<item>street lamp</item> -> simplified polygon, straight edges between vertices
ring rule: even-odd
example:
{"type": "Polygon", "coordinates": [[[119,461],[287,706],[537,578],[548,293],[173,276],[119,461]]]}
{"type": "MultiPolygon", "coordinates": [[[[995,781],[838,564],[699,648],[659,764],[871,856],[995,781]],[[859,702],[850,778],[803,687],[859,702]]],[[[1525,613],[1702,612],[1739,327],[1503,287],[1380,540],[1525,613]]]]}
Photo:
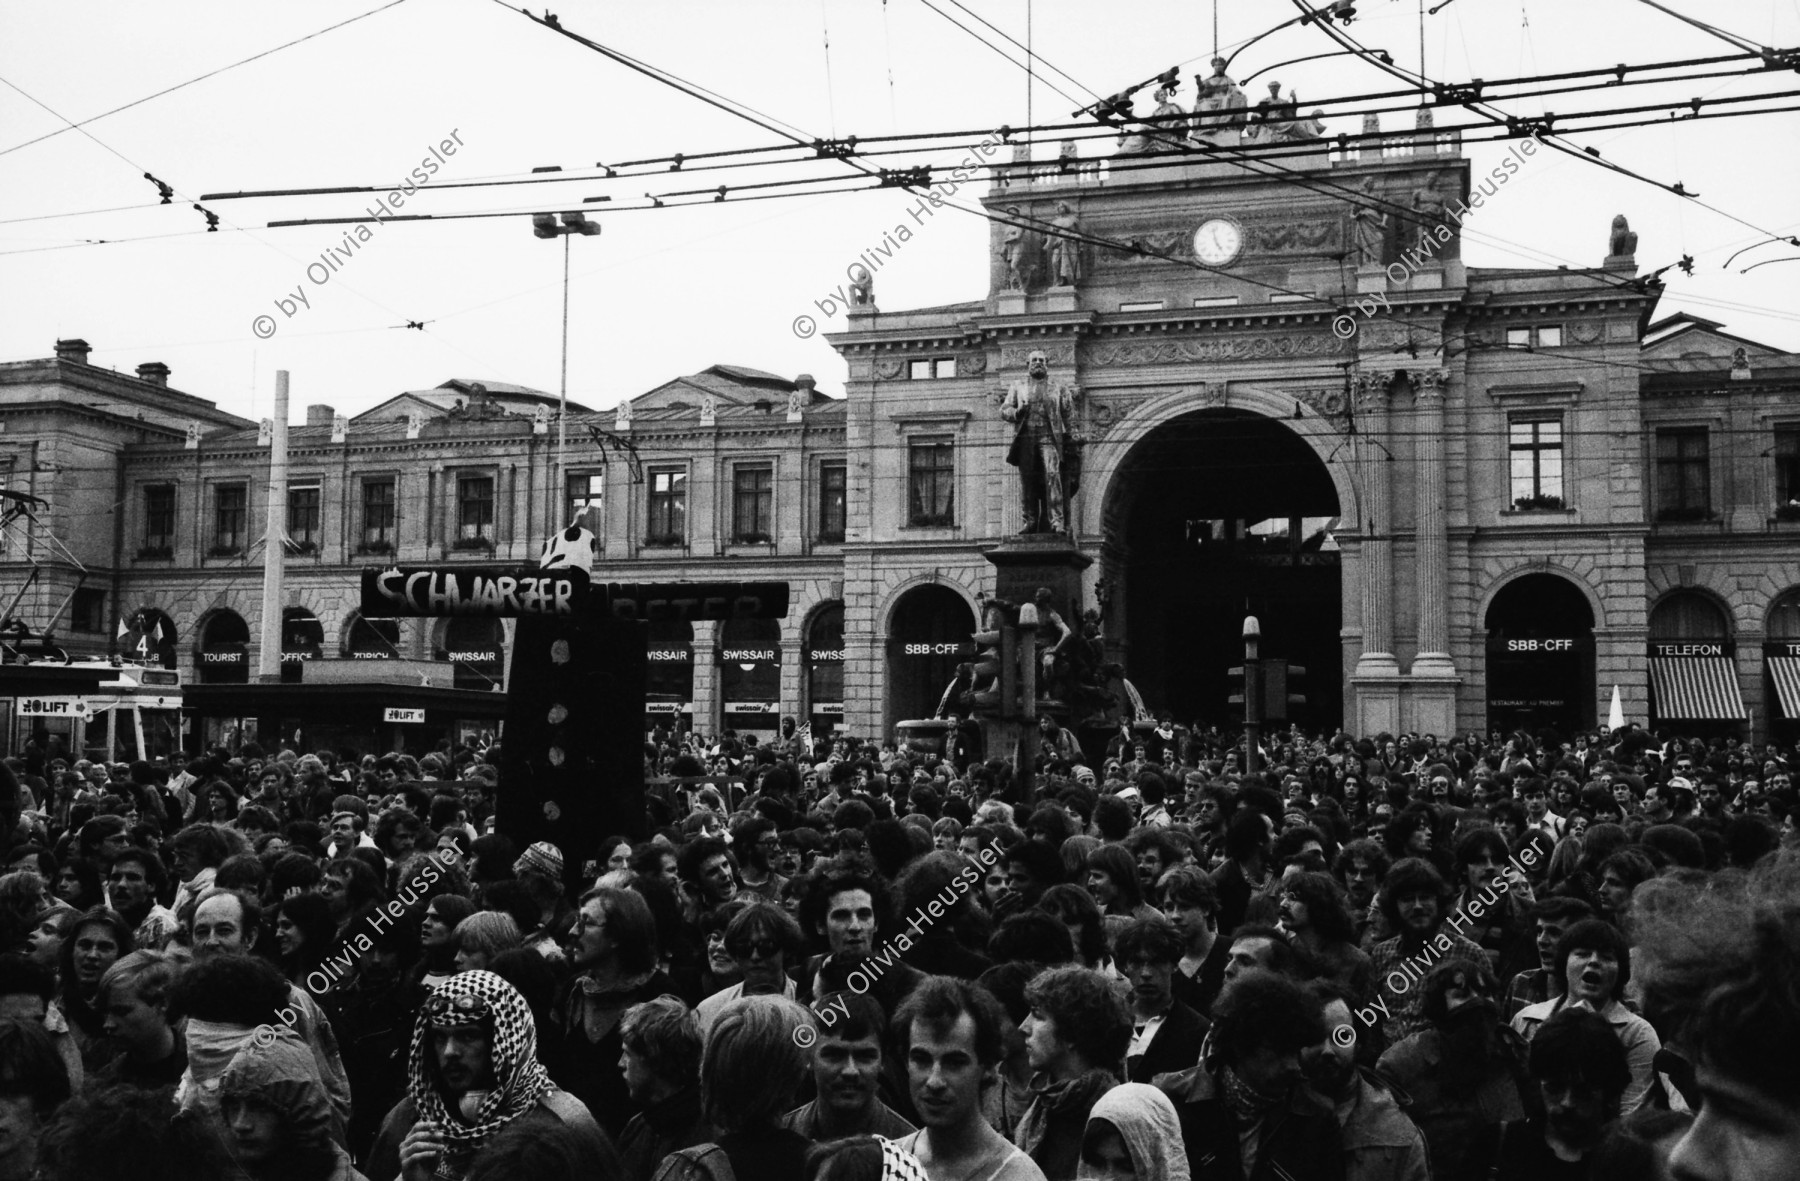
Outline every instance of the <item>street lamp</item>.
{"type": "Polygon", "coordinates": [[[568,351],[570,249],[569,242],[571,235],[594,236],[601,233],[601,224],[589,220],[582,212],[563,212],[559,226],[556,215],[549,213],[532,214],[534,235],[540,239],[563,238],[565,248],[563,280],[562,350],[555,479],[552,483],[552,514],[558,497],[566,494],[567,357],[568,351]]]}
{"type": "Polygon", "coordinates": [[[1261,717],[1262,689],[1258,660],[1259,656],[1260,624],[1254,615],[1245,616],[1242,633],[1245,646],[1244,685],[1246,751],[1244,764],[1246,777],[1258,773],[1258,747],[1261,717]]]}

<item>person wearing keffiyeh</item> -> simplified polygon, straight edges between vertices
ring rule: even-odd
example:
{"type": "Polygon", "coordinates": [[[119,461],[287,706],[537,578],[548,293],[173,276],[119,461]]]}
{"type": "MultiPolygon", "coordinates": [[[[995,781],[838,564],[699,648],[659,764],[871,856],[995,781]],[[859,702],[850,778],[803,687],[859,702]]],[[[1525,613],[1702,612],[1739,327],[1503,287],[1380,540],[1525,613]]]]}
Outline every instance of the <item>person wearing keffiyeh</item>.
{"type": "Polygon", "coordinates": [[[1342,1181],[1346,1171],[1340,1131],[1332,1109],[1302,1086],[1301,1052],[1322,1042],[1328,1034],[1319,1002],[1294,981],[1270,970],[1252,969],[1233,979],[1214,1006],[1212,1027],[1199,1066],[1151,1080],[1175,1103],[1192,1181],[1270,1181],[1287,1176],[1312,1181],[1342,1181]]]}
{"type": "Polygon", "coordinates": [[[479,1149],[500,1131],[533,1124],[562,1124],[580,1140],[584,1159],[583,1175],[614,1176],[620,1167],[616,1150],[582,1102],[556,1088],[536,1056],[536,1027],[527,1003],[509,983],[488,971],[459,973],[433,990],[421,1008],[410,1047],[408,1094],[386,1116],[365,1170],[371,1181],[462,1181],[479,1149]]]}

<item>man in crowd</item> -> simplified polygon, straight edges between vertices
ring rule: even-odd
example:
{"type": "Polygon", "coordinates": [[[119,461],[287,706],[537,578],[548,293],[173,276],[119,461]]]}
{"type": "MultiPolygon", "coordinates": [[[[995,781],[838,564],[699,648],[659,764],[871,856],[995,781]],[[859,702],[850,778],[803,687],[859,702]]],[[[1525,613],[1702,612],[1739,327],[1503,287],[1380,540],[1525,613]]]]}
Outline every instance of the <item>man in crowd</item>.
{"type": "Polygon", "coordinates": [[[1465,958],[1477,963],[1487,963],[1487,956],[1479,946],[1446,927],[1448,891],[1436,869],[1423,858],[1406,858],[1395,864],[1384,881],[1381,894],[1381,911],[1396,935],[1375,945],[1369,956],[1380,987],[1376,1000],[1383,1013],[1381,1030],[1388,1045],[1427,1027],[1422,1015],[1423,991],[1411,982],[1423,979],[1432,965],[1446,958],[1465,958]]]}
{"type": "Polygon", "coordinates": [[[1302,1064],[1311,1087],[1331,1105],[1341,1133],[1346,1181],[1431,1181],[1432,1175],[1424,1134],[1402,1110],[1388,1084],[1357,1065],[1358,1028],[1347,1000],[1332,984],[1315,980],[1307,986],[1308,992],[1322,1005],[1321,1016],[1329,1032],[1321,1042],[1302,1052],[1302,1064]]]}
{"type": "Polygon", "coordinates": [[[864,994],[847,990],[820,997],[813,1008],[818,1019],[811,1051],[811,1068],[816,1098],[784,1116],[783,1125],[813,1141],[822,1141],[862,1135],[899,1139],[917,1130],[880,1100],[876,1094],[883,1072],[882,1033],[887,1023],[878,1003],[864,994]]]}
{"type": "Polygon", "coordinates": [[[366,1166],[368,1181],[458,1181],[467,1176],[476,1153],[498,1133],[518,1127],[565,1128],[575,1136],[583,1176],[616,1176],[621,1168],[616,1150],[582,1102],[556,1088],[536,1056],[536,1029],[528,1006],[513,986],[491,972],[473,971],[459,974],[435,989],[421,1008],[411,1043],[408,1094],[387,1115],[366,1166]]]}
{"type": "Polygon", "coordinates": [[[1208,1012],[1221,987],[1228,945],[1220,941],[1218,924],[1219,902],[1210,877],[1197,866],[1178,866],[1165,875],[1159,884],[1159,897],[1162,911],[1184,943],[1182,953],[1170,982],[1174,999],[1204,1016],[1208,1012]]]}
{"type": "Polygon", "coordinates": [[[1160,916],[1132,920],[1114,939],[1114,961],[1132,986],[1130,1001],[1133,1033],[1126,1055],[1126,1081],[1147,1083],[1154,1075],[1182,1070],[1197,1060],[1208,1023],[1199,1013],[1174,998],[1173,979],[1186,946],[1172,924],[1165,918],[1160,916]]]}
{"type": "Polygon", "coordinates": [[[1556,947],[1561,938],[1574,923],[1594,916],[1592,908],[1579,899],[1553,895],[1536,903],[1530,912],[1535,930],[1535,948],[1540,966],[1519,972],[1509,983],[1503,1017],[1509,1021],[1523,1008],[1555,999],[1563,994],[1565,984],[1556,971],[1556,947]]]}
{"type": "Polygon", "coordinates": [[[1022,1026],[1031,1070],[1045,1079],[1015,1132],[1014,1142],[1031,1156],[1051,1181],[1071,1181],[1079,1164],[1082,1132],[1091,1109],[1100,1096],[1118,1084],[1132,1036],[1132,1017],[1107,978],[1094,969],[1067,966],[1049,969],[1033,979],[1025,989],[1031,1012],[1022,1026]]]}
{"type": "Polygon", "coordinates": [[[676,998],[665,995],[633,1006],[619,1023],[623,1050],[619,1063],[631,1098],[642,1109],[625,1126],[618,1143],[627,1181],[650,1181],[664,1157],[683,1148],[707,1142],[712,1134],[701,1118],[699,1083],[702,1037],[695,1013],[676,998]]]}
{"type": "Polygon", "coordinates": [[[1607,1130],[1618,1118],[1620,1099],[1631,1077],[1623,1048],[1604,1019],[1589,1011],[1567,1008],[1545,1023],[1533,1040],[1529,1060],[1530,1075],[1540,1090],[1543,1113],[1505,1126],[1494,1181],[1538,1181],[1542,1178],[1584,1175],[1571,1167],[1587,1160],[1598,1149],[1607,1130]]]}
{"type": "Polygon", "coordinates": [[[1277,973],[1259,969],[1247,972],[1227,985],[1215,1006],[1208,1058],[1200,1065],[1153,1080],[1176,1105],[1191,1174],[1195,1177],[1263,1178],[1288,1176],[1316,1181],[1340,1181],[1345,1171],[1337,1120],[1324,1104],[1304,1088],[1301,1055],[1329,1037],[1319,1003],[1299,984],[1277,973]]]}
{"type": "Polygon", "coordinates": [[[141,950],[161,950],[178,929],[176,914],[155,901],[164,889],[167,874],[160,858],[148,850],[131,847],[122,851],[113,860],[107,879],[108,894],[112,905],[134,928],[134,946],[141,950]]]}
{"type": "Polygon", "coordinates": [[[895,1027],[906,1059],[909,1090],[923,1126],[920,1131],[899,1141],[899,1146],[919,1161],[930,1181],[1045,1181],[1045,1174],[1032,1159],[990,1126],[983,1113],[983,1091],[995,1084],[998,1065],[1003,1055],[1002,1034],[1005,1017],[996,999],[984,989],[951,977],[928,977],[905,1001],[895,1017],[895,1027]]]}
{"type": "Polygon", "coordinates": [[[859,988],[875,998],[885,1011],[897,1010],[904,997],[924,979],[924,974],[902,962],[892,948],[881,948],[877,959],[878,941],[893,924],[889,891],[878,879],[860,873],[839,871],[820,874],[814,881],[802,909],[803,923],[827,944],[829,951],[811,961],[802,977],[798,996],[803,1000],[852,989],[852,976],[865,983],[859,988]]]}

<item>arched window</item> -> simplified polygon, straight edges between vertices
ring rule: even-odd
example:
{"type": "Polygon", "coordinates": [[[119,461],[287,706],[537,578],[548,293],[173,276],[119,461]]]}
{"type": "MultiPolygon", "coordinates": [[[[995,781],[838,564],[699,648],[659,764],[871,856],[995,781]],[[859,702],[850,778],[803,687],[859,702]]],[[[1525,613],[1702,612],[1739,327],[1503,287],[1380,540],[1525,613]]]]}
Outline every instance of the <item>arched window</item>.
{"type": "Polygon", "coordinates": [[[727,729],[775,729],[779,722],[780,682],[780,624],[778,620],[734,618],[723,622],[720,631],[720,692],[727,729]]]}
{"type": "Polygon", "coordinates": [[[1677,591],[1665,597],[1651,612],[1649,620],[1649,636],[1655,640],[1692,639],[1729,639],[1731,631],[1726,613],[1715,601],[1703,594],[1693,591],[1677,591]]]}
{"type": "Polygon", "coordinates": [[[809,715],[816,727],[841,724],[844,713],[845,652],[844,635],[844,605],[840,602],[821,607],[811,619],[805,644],[807,703],[809,715]]]}

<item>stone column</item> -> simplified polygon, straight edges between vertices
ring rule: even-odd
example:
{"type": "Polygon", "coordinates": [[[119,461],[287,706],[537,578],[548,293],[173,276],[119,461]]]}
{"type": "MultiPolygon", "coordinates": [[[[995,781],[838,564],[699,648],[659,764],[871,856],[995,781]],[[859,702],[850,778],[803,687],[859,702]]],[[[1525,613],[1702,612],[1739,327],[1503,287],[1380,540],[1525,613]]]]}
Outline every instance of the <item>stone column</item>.
{"type": "Polygon", "coordinates": [[[1365,538],[1362,543],[1363,647],[1355,675],[1398,675],[1398,665],[1393,654],[1392,539],[1394,527],[1391,506],[1390,453],[1384,449],[1388,428],[1388,406],[1394,370],[1365,371],[1357,377],[1355,392],[1360,433],[1358,451],[1362,496],[1361,529],[1365,538]]]}
{"type": "Polygon", "coordinates": [[[1449,652],[1448,621],[1448,575],[1446,485],[1443,436],[1445,427],[1444,391],[1450,374],[1444,370],[1428,370],[1413,375],[1417,431],[1415,443],[1416,469],[1416,566],[1418,601],[1416,644],[1418,651],[1411,670],[1415,675],[1455,676],[1455,668],[1449,652]]]}
{"type": "Polygon", "coordinates": [[[1444,735],[1456,729],[1460,677],[1449,651],[1448,601],[1449,576],[1444,445],[1445,415],[1444,397],[1449,375],[1445,370],[1426,370],[1411,373],[1415,407],[1415,587],[1417,595],[1416,654],[1409,669],[1407,724],[1422,733],[1444,735]]]}
{"type": "Polygon", "coordinates": [[[1387,448],[1388,406],[1394,370],[1375,370],[1359,373],[1355,384],[1358,472],[1361,502],[1359,515],[1362,631],[1362,649],[1351,678],[1355,701],[1345,720],[1355,733],[1367,735],[1401,730],[1401,675],[1393,650],[1393,519],[1391,501],[1391,453],[1387,448]]]}

